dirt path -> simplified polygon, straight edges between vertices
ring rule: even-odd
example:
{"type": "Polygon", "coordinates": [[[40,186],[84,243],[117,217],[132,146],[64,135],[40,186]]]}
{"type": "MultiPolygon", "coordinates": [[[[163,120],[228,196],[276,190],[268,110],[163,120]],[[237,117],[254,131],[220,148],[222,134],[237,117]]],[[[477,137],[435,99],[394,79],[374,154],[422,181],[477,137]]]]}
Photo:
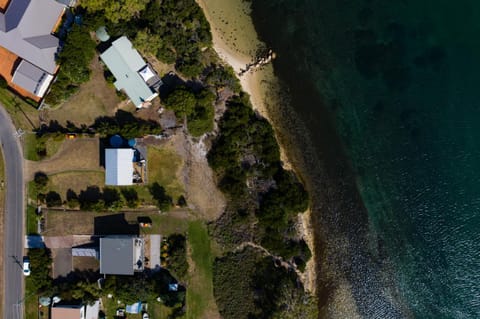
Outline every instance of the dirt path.
{"type": "Polygon", "coordinates": [[[74,140],[66,140],[62,145],[57,153],[50,158],[42,161],[25,161],[25,181],[29,181],[33,179],[36,172],[41,171],[47,174],[50,174],[67,171],[78,171],[82,170],[89,171],[102,171],[100,164],[99,141],[97,138],[78,138],[74,140]]]}

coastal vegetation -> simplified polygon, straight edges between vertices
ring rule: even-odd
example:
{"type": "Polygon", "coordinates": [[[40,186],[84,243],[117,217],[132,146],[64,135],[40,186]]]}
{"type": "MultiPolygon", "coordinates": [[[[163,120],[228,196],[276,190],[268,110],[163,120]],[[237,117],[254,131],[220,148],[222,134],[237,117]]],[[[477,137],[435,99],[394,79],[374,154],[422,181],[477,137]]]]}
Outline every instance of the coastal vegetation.
{"type": "Polygon", "coordinates": [[[197,77],[204,69],[201,50],[211,44],[211,36],[208,23],[204,17],[203,13],[194,0],[166,0],[162,1],[136,0],[85,0],[81,4],[87,11],[106,18],[103,22],[106,26],[111,36],[127,35],[141,52],[145,54],[151,54],[167,64],[175,64],[175,68],[186,77],[197,77]]]}
{"type": "MultiPolygon", "coordinates": [[[[194,0],[165,0],[161,1],[133,0],[83,0],[78,10],[82,13],[83,24],[73,26],[61,56],[62,62],[61,73],[48,98],[51,104],[57,104],[70,96],[90,76],[88,66],[95,54],[95,45],[89,33],[104,24],[112,38],[127,35],[145,56],[153,56],[176,69],[182,84],[169,88],[167,93],[161,95],[161,105],[172,111],[188,135],[198,137],[207,133],[205,141],[208,163],[213,170],[215,180],[229,202],[219,218],[210,220],[207,228],[205,220],[188,220],[188,232],[175,231],[168,233],[166,256],[167,266],[177,278],[191,283],[192,287],[185,298],[185,289],[173,294],[166,290],[166,283],[177,282],[171,274],[163,271],[154,277],[138,274],[131,278],[109,276],[102,291],[94,287],[95,283],[80,273],[78,279],[58,287],[66,299],[73,298],[90,301],[110,291],[124,302],[137,301],[139,296],[147,301],[159,295],[164,304],[175,309],[174,313],[182,314],[186,301],[192,303],[197,311],[193,316],[204,314],[207,308],[217,305],[223,318],[315,318],[316,304],[299,279],[299,272],[303,272],[311,253],[298,229],[299,215],[309,207],[309,197],[301,182],[293,171],[285,170],[282,166],[279,149],[272,126],[266,119],[253,110],[247,94],[243,92],[232,68],[222,64],[211,48],[211,38],[209,26],[202,12],[194,0]],[[82,52],[81,58],[74,56],[75,49],[82,52]],[[219,119],[214,126],[214,115],[219,119]],[[86,42],[85,50],[80,46],[86,42]]],[[[92,186],[78,190],[54,189],[50,180],[53,176],[38,176],[31,186],[34,198],[50,207],[67,206],[73,210],[80,209],[87,216],[96,216],[87,211],[116,211],[126,207],[135,208],[145,203],[145,196],[163,212],[170,211],[175,202],[184,207],[190,199],[180,186],[156,178],[160,174],[155,172],[149,176],[149,185],[143,187],[123,188],[92,186]]],[[[53,121],[38,128],[34,137],[42,151],[50,142],[70,132],[92,135],[103,138],[118,134],[128,139],[148,135],[160,135],[164,129],[155,121],[146,120],[127,111],[118,111],[115,115],[98,117],[93,123],[80,125],[68,122],[65,126],[53,121]]],[[[158,157],[149,157],[150,168],[161,163],[158,157]]],[[[178,166],[172,166],[170,173],[161,176],[170,176],[175,180],[178,166]]],[[[42,154],[36,151],[37,159],[46,158],[42,154]]]]}
{"type": "Polygon", "coordinates": [[[178,119],[186,119],[189,133],[193,136],[200,136],[205,133],[211,131],[213,128],[213,123],[214,111],[213,104],[216,98],[215,94],[207,89],[202,89],[199,93],[195,94],[186,88],[182,87],[179,87],[169,94],[164,101],[166,107],[173,110],[178,119]]]}

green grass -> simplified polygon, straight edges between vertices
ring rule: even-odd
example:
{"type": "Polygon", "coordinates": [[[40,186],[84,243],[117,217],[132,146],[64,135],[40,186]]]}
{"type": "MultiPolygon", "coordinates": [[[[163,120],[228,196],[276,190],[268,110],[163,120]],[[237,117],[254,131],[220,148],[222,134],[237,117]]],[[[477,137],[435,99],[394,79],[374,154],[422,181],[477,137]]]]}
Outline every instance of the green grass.
{"type": "Polygon", "coordinates": [[[195,271],[190,273],[186,299],[187,309],[187,319],[206,318],[206,311],[212,311],[212,307],[215,308],[215,303],[213,293],[213,272],[212,265],[213,259],[210,239],[205,224],[201,221],[189,221],[188,234],[187,238],[191,251],[191,258],[194,264],[195,271]]]}
{"type": "MultiPolygon", "coordinates": [[[[39,297],[33,289],[31,285],[31,280],[28,278],[26,278],[25,283],[25,294],[24,292],[25,299],[23,300],[24,304],[25,316],[26,319],[37,319],[38,317],[38,297],[39,297]]],[[[48,311],[47,308],[43,308],[43,312],[48,311]]],[[[47,318],[47,315],[44,314],[43,318],[47,318]]]]}
{"type": "Polygon", "coordinates": [[[5,108],[12,118],[14,124],[16,128],[21,128],[26,131],[30,131],[36,127],[38,127],[38,112],[35,107],[29,104],[21,98],[12,92],[7,89],[0,88],[0,102],[5,108]]]}
{"type": "Polygon", "coordinates": [[[24,155],[27,160],[38,161],[51,157],[58,152],[65,140],[65,136],[63,134],[53,135],[49,137],[44,137],[38,138],[34,133],[24,134],[24,149],[25,155],[24,155]],[[41,157],[37,154],[37,150],[41,148],[46,148],[46,157],[41,157]]]}
{"type": "Polygon", "coordinates": [[[35,213],[35,207],[31,205],[28,205],[27,208],[27,222],[26,220],[27,228],[27,235],[33,234],[37,234],[37,217],[35,213]]]}
{"type": "MultiPolygon", "coordinates": [[[[148,313],[151,319],[166,319],[171,313],[171,309],[158,302],[152,302],[148,304],[148,313]]],[[[120,308],[126,309],[124,304],[117,304],[115,297],[110,299],[110,298],[103,297],[102,300],[105,307],[105,313],[108,318],[115,318],[116,310],[120,308]]],[[[128,314],[128,319],[141,319],[141,314],[128,314]]]]}
{"type": "Polygon", "coordinates": [[[37,161],[40,160],[40,159],[37,153],[37,148],[38,142],[35,134],[27,134],[25,135],[24,136],[24,155],[27,160],[37,161]]]}
{"type": "Polygon", "coordinates": [[[166,214],[138,214],[142,216],[149,216],[152,220],[152,228],[145,228],[141,231],[146,234],[161,234],[164,236],[168,236],[175,233],[185,233],[188,228],[188,220],[183,218],[175,218],[175,209],[166,214]]]}
{"type": "Polygon", "coordinates": [[[184,194],[184,189],[177,177],[178,174],[183,165],[183,162],[180,156],[170,149],[164,148],[160,149],[152,147],[149,147],[147,151],[147,177],[148,185],[157,182],[166,189],[168,195],[172,196],[175,203],[179,196],[184,194]]]}

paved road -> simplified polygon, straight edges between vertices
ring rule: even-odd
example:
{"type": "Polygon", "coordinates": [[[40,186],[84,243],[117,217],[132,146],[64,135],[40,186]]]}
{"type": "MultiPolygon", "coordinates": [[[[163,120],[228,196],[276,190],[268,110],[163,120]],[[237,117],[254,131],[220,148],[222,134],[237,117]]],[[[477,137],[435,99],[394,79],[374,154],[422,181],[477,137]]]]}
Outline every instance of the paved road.
{"type": "Polygon", "coordinates": [[[23,318],[23,285],[24,281],[22,269],[23,247],[23,234],[24,228],[23,224],[24,208],[23,160],[21,148],[19,140],[15,135],[15,129],[10,118],[4,109],[0,104],[0,141],[2,146],[5,159],[6,175],[6,207],[4,239],[4,292],[2,292],[4,299],[4,311],[3,318],[15,319],[19,319],[23,318]]]}

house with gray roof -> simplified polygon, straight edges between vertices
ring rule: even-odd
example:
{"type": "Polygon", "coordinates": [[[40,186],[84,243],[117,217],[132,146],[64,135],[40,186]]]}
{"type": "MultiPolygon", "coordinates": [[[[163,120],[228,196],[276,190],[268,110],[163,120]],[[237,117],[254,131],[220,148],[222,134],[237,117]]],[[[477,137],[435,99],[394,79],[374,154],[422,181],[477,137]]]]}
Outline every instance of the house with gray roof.
{"type": "Polygon", "coordinates": [[[133,275],[135,272],[144,271],[144,242],[142,238],[136,236],[122,235],[117,235],[115,236],[108,236],[100,238],[100,273],[106,275],[110,274],[113,275],[133,275]]]}
{"type": "Polygon", "coordinates": [[[117,81],[114,84],[117,90],[123,90],[132,102],[138,108],[146,107],[158,94],[155,88],[159,87],[161,83],[160,79],[150,66],[146,63],[138,52],[133,46],[125,35],[112,42],[111,46],[99,56],[112,73],[117,81]]]}
{"type": "Polygon", "coordinates": [[[20,63],[15,63],[16,67],[12,72],[13,76],[11,82],[38,97],[43,97],[53,79],[58,67],[56,61],[56,57],[59,47],[59,39],[52,34],[64,13],[66,6],[64,3],[53,0],[11,0],[6,8],[0,14],[0,46],[10,52],[18,56],[20,63]]]}

